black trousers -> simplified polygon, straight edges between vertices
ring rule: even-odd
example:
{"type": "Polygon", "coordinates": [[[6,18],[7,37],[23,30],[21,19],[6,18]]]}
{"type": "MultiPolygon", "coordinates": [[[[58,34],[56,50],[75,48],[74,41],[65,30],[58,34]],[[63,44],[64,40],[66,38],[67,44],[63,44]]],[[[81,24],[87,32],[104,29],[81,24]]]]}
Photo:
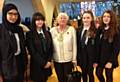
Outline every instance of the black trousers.
{"type": "Polygon", "coordinates": [[[94,58],[93,54],[94,54],[94,50],[93,49],[94,49],[93,47],[88,47],[89,45],[85,45],[84,47],[81,48],[80,53],[78,54],[81,57],[77,60],[78,61],[78,64],[81,67],[81,70],[82,70],[82,79],[83,79],[83,82],[94,82],[94,74],[93,74],[93,70],[95,69],[93,68],[94,58]],[[88,79],[89,76],[89,79],[88,79]],[[88,81],[88,80],[90,80],[88,81]],[[89,48],[89,49],[88,48],[89,48]],[[91,49],[90,49],[91,48],[91,49]],[[89,52],[90,52],[90,53],[89,52]]]}
{"type": "Polygon", "coordinates": [[[88,66],[82,65],[81,67],[80,65],[82,72],[82,74],[83,82],[88,82],[88,76],[89,78],[89,82],[94,82],[94,77],[93,70],[94,70],[93,66],[89,66],[88,64],[88,66]]]}
{"type": "Polygon", "coordinates": [[[3,82],[16,82],[16,80],[14,79],[4,79],[3,82]]]}
{"type": "MultiPolygon", "coordinates": [[[[106,82],[113,82],[113,68],[110,69],[106,68],[105,69],[106,82]]],[[[96,70],[96,74],[100,82],[105,82],[105,77],[104,79],[103,72],[104,68],[102,67],[97,67],[96,70]]]]}
{"type": "Polygon", "coordinates": [[[93,68],[93,60],[88,57],[89,54],[87,54],[87,52],[84,50],[80,53],[80,56],[82,54],[81,59],[80,60],[78,60],[78,64],[81,67],[81,70],[82,70],[82,79],[83,79],[83,82],[94,82],[94,74],[93,74],[93,70],[95,69],[93,68]],[[88,77],[90,78],[88,79],[88,77]],[[88,81],[89,80],[89,81],[88,81]]]}
{"type": "Polygon", "coordinates": [[[41,77],[38,79],[33,80],[33,82],[47,82],[48,78],[49,77],[43,77],[45,76],[41,77]]]}
{"type": "Polygon", "coordinates": [[[62,63],[60,63],[54,62],[54,65],[56,73],[58,78],[58,82],[67,82],[67,77],[66,76],[71,72],[72,72],[73,65],[72,62],[62,63]]]}

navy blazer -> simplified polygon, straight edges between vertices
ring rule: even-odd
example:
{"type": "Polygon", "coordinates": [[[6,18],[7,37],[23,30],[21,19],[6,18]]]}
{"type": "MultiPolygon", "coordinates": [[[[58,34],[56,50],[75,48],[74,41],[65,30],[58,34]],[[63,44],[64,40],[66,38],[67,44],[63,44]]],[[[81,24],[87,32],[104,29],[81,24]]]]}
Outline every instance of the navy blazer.
{"type": "MultiPolygon", "coordinates": [[[[0,74],[3,75],[4,78],[7,79],[15,78],[15,77],[17,73],[17,64],[16,64],[18,60],[17,59],[15,55],[16,49],[16,44],[18,44],[14,42],[17,42],[13,40],[13,36],[11,35],[15,35],[13,33],[7,30],[4,26],[4,25],[1,24],[0,27],[0,74]]],[[[25,40],[23,31],[21,27],[17,26],[16,28],[19,30],[15,33],[19,33],[18,34],[20,41],[20,49],[21,51],[19,55],[18,55],[20,58],[20,62],[22,67],[21,68],[25,69],[25,66],[27,62],[27,56],[25,46],[25,40]]]]}
{"type": "Polygon", "coordinates": [[[39,76],[43,76],[43,74],[47,76],[51,74],[52,73],[51,68],[45,69],[44,66],[48,63],[46,62],[51,61],[53,53],[53,47],[51,35],[49,31],[46,31],[46,34],[43,30],[45,37],[46,41],[47,45],[46,43],[46,49],[47,47],[46,51],[44,51],[42,46],[41,39],[39,36],[39,35],[36,31],[36,35],[35,32],[34,33],[32,29],[31,31],[30,31],[26,34],[26,38],[27,48],[29,52],[29,53],[31,56],[30,73],[31,78],[33,79],[37,78],[37,79],[41,77],[39,76]],[[46,37],[48,34],[49,38],[49,39],[46,37]]]}
{"type": "Polygon", "coordinates": [[[104,67],[105,66],[107,62],[111,62],[112,63],[112,67],[114,68],[118,66],[118,56],[120,49],[120,32],[114,36],[113,41],[111,42],[107,41],[109,40],[107,39],[102,38],[104,37],[104,32],[106,32],[102,29],[98,29],[97,34],[98,38],[97,39],[97,50],[98,52],[96,58],[99,66],[104,67]]]}
{"type": "Polygon", "coordinates": [[[80,29],[78,29],[77,34],[77,58],[78,64],[83,65],[87,65],[89,61],[89,65],[91,65],[92,67],[93,63],[97,60],[95,60],[96,56],[96,38],[88,38],[88,41],[86,45],[84,46],[86,47],[82,47],[81,40],[81,35],[83,28],[84,27],[80,27],[80,29]]]}

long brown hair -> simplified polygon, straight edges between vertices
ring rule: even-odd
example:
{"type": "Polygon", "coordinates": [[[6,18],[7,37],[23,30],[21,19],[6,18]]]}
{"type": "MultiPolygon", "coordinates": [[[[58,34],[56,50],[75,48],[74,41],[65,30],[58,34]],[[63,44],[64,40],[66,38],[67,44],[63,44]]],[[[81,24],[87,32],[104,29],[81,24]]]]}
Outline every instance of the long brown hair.
{"type": "MultiPolygon", "coordinates": [[[[85,10],[82,16],[83,19],[83,15],[86,13],[90,14],[92,18],[91,24],[90,28],[88,32],[89,32],[89,35],[87,35],[93,38],[95,38],[96,34],[95,22],[94,21],[94,16],[92,12],[93,11],[87,10],[86,12],[85,10]]],[[[83,27],[83,24],[82,25],[83,27]]]]}
{"type": "Polygon", "coordinates": [[[111,41],[111,39],[112,41],[114,37],[119,31],[118,32],[117,22],[117,18],[115,14],[112,10],[107,10],[103,13],[101,23],[101,28],[105,29],[103,28],[106,27],[106,24],[104,24],[103,19],[104,14],[107,13],[110,15],[109,29],[108,30],[105,34],[104,36],[111,41]]]}

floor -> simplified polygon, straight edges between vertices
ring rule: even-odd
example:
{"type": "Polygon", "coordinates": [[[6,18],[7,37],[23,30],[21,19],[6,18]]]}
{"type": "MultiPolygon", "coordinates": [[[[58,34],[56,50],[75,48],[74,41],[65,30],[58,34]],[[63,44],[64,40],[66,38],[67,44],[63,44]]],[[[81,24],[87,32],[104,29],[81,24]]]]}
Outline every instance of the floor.
{"type": "MultiPolygon", "coordinates": [[[[113,77],[113,82],[120,82],[120,66],[114,70],[113,77]]],[[[51,78],[50,76],[47,82],[58,82],[57,77],[55,73],[54,67],[53,69],[53,75],[52,73],[51,78]]],[[[95,82],[99,82],[96,76],[95,74],[95,82]]],[[[118,62],[119,60],[119,66],[120,64],[120,55],[119,53],[118,62]]],[[[32,82],[34,81],[30,81],[28,82],[32,82]]],[[[80,69],[79,68],[79,70],[80,70],[80,69]]],[[[94,71],[95,71],[95,70],[94,69],[94,71]]]]}

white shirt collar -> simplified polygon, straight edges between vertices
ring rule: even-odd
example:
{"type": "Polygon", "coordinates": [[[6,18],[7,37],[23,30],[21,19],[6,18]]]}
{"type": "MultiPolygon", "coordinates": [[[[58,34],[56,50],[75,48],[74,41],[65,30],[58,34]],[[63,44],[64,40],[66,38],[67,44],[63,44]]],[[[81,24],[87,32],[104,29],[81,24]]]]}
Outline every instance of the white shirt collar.
{"type": "Polygon", "coordinates": [[[107,30],[109,29],[109,26],[108,26],[103,29],[107,30]]]}
{"type": "Polygon", "coordinates": [[[43,34],[44,34],[43,31],[44,30],[37,30],[38,34],[42,33],[43,34]]]}
{"type": "Polygon", "coordinates": [[[44,38],[45,36],[43,30],[37,30],[38,35],[39,34],[42,33],[44,38]]]}
{"type": "Polygon", "coordinates": [[[83,27],[83,30],[89,30],[89,27],[83,27]]]}

